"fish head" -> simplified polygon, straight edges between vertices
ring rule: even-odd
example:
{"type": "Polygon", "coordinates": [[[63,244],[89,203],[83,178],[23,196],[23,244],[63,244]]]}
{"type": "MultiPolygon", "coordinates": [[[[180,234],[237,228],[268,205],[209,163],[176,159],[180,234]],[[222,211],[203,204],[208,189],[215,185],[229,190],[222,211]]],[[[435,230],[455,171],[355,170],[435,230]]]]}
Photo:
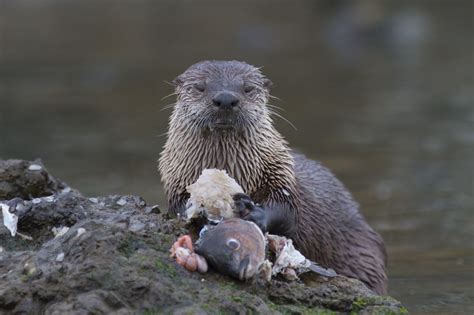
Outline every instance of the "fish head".
{"type": "Polygon", "coordinates": [[[259,228],[254,223],[240,219],[232,218],[221,222],[204,233],[198,241],[195,249],[197,253],[205,257],[209,264],[215,269],[221,273],[231,276],[240,280],[248,280],[254,277],[258,273],[259,269],[265,258],[265,239],[263,234],[259,228]]]}

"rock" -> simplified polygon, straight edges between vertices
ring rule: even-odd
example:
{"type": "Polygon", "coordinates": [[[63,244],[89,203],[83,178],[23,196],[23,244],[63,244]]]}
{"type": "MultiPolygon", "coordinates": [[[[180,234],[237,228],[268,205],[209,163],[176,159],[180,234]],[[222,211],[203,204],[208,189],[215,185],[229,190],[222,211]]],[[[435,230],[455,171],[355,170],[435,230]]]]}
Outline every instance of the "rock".
{"type": "Polygon", "coordinates": [[[183,222],[179,219],[168,219],[166,214],[151,209],[144,200],[136,196],[111,196],[89,199],[52,177],[39,161],[31,162],[10,160],[0,162],[0,202],[8,203],[19,218],[17,231],[33,237],[33,241],[11,236],[8,230],[0,223],[0,242],[3,250],[0,254],[0,313],[53,314],[78,313],[113,314],[167,313],[174,314],[255,313],[262,314],[289,313],[294,314],[321,313],[403,314],[407,312],[399,302],[389,297],[376,296],[360,281],[339,276],[331,279],[312,276],[300,282],[286,282],[275,279],[269,284],[240,282],[213,272],[205,274],[190,273],[169,259],[169,249],[178,236],[187,233],[183,222]],[[70,227],[62,236],[55,238],[52,227],[70,227]],[[41,169],[35,166],[31,171],[31,165],[41,165],[41,169]]]}
{"type": "Polygon", "coordinates": [[[0,160],[0,200],[8,200],[17,197],[28,200],[35,198],[52,195],[67,186],[49,174],[42,164],[41,160],[37,160],[32,162],[20,160],[0,160]]]}

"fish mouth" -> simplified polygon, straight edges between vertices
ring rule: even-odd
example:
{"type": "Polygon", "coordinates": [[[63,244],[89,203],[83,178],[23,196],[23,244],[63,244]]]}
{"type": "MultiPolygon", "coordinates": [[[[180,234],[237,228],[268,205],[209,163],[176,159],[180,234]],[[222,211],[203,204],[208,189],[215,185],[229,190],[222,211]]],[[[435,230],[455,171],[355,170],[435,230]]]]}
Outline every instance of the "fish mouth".
{"type": "Polygon", "coordinates": [[[247,256],[240,262],[239,267],[239,279],[242,280],[246,280],[252,277],[253,276],[250,271],[251,267],[250,262],[250,258],[247,256]]]}

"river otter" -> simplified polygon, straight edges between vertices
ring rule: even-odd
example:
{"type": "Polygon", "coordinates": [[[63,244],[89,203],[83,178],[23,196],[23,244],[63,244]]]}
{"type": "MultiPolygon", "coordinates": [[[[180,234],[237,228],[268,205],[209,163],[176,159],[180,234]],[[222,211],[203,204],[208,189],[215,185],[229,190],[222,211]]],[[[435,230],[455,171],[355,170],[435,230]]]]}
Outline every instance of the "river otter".
{"type": "Polygon", "coordinates": [[[203,169],[210,168],[225,169],[243,188],[248,195],[241,194],[234,196],[235,202],[244,219],[252,220],[265,231],[286,236],[293,239],[296,246],[305,256],[325,267],[334,269],[341,274],[359,279],[380,295],[386,292],[387,280],[385,272],[386,255],[383,240],[366,222],[359,212],[357,204],[343,185],[329,170],[320,164],[292,151],[285,140],[273,126],[270,109],[267,104],[271,82],[255,67],[243,62],[233,61],[204,61],[193,65],[174,80],[177,97],[177,101],[170,119],[166,142],[159,161],[159,168],[167,197],[170,211],[174,213],[183,213],[189,196],[185,188],[196,181],[203,169]]]}

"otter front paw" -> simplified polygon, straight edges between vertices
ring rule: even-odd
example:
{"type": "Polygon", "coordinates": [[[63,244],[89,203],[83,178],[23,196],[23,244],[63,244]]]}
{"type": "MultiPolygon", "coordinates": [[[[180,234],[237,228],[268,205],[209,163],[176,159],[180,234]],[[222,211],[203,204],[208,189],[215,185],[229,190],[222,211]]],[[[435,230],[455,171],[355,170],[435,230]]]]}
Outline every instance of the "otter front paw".
{"type": "Polygon", "coordinates": [[[235,210],[237,216],[245,220],[253,222],[261,229],[264,234],[267,230],[267,214],[265,210],[261,207],[253,202],[249,195],[241,193],[233,195],[235,210]]]}
{"type": "Polygon", "coordinates": [[[234,203],[235,209],[239,217],[243,217],[247,215],[252,211],[253,211],[256,206],[251,197],[243,193],[238,193],[233,196],[234,203]]]}

